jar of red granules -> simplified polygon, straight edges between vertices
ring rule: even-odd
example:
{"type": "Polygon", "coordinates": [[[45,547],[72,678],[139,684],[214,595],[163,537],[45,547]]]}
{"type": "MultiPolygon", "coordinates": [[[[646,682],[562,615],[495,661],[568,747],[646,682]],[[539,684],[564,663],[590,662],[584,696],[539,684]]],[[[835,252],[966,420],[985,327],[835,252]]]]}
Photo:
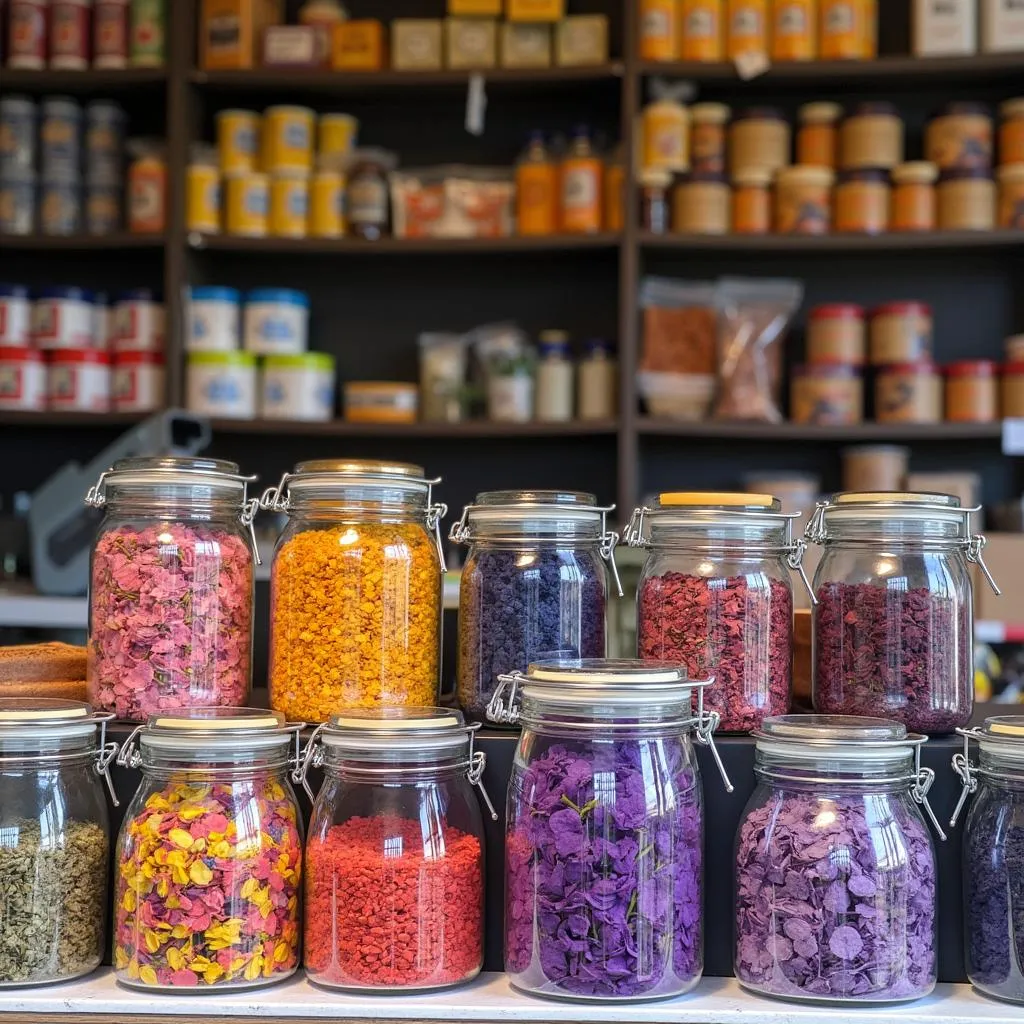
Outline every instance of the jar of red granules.
{"type": "Polygon", "coordinates": [[[969,562],[978,564],[995,593],[999,593],[981,555],[986,539],[971,532],[971,514],[979,510],[962,507],[958,498],[949,495],[895,492],[846,492],[819,504],[805,531],[806,540],[824,547],[814,581],[812,698],[815,710],[823,714],[884,715],[921,734],[945,734],[968,723],[973,709],[973,596],[969,562]]]}
{"type": "Polygon", "coordinates": [[[764,718],[790,710],[793,607],[790,573],[804,542],[792,540],[792,515],[781,512],[781,502],[768,494],[692,492],[662,494],[653,508],[636,509],[626,535],[630,546],[649,548],[638,589],[638,652],[641,658],[684,664],[691,678],[716,680],[704,697],[706,706],[720,715],[720,730],[746,732],[758,727],[764,718]]]}
{"type": "Polygon", "coordinates": [[[423,707],[353,709],[336,716],[313,733],[297,777],[304,783],[310,766],[324,767],[324,781],[315,799],[306,852],[305,965],[310,980],[329,987],[354,990],[443,988],[471,980],[482,970],[484,934],[484,827],[473,786],[478,786],[494,820],[498,818],[480,781],[487,755],[472,748],[477,724],[467,724],[458,710],[423,707]]]}

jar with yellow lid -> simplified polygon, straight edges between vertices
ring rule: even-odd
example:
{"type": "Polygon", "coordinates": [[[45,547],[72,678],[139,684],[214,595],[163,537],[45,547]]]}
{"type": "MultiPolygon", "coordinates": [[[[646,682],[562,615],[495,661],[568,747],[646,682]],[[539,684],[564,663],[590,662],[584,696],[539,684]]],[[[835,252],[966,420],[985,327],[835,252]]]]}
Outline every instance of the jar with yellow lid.
{"type": "Polygon", "coordinates": [[[829,233],[831,224],[832,189],[835,175],[831,169],[817,166],[795,165],[778,170],[775,180],[775,230],[781,234],[808,234],[819,235],[829,233]]]}
{"type": "Polygon", "coordinates": [[[875,420],[880,423],[936,423],[942,420],[943,397],[942,380],[937,367],[931,362],[919,362],[884,366],[878,369],[875,382],[875,420]]]}
{"type": "Polygon", "coordinates": [[[767,57],[769,50],[769,0],[727,0],[726,52],[728,59],[733,61],[760,56],[767,57]]]}
{"type": "Polygon", "coordinates": [[[996,221],[997,193],[991,170],[958,167],[946,169],[940,173],[937,191],[937,219],[939,230],[966,230],[977,231],[994,229],[996,221]]]}
{"type": "Polygon", "coordinates": [[[843,121],[840,130],[840,169],[847,170],[861,168],[882,168],[888,170],[904,162],[904,125],[896,107],[891,103],[883,101],[863,102],[843,121]]]}
{"type": "Polygon", "coordinates": [[[719,235],[728,233],[730,222],[730,191],[724,175],[692,172],[681,177],[674,189],[672,227],[678,233],[719,235]]]}
{"type": "Polygon", "coordinates": [[[254,111],[235,109],[227,109],[217,112],[216,123],[217,146],[221,174],[256,171],[258,169],[261,116],[254,111]]]}
{"type": "Polygon", "coordinates": [[[690,109],[690,160],[693,170],[700,172],[724,174],[726,170],[726,125],[732,112],[726,104],[712,102],[694,104],[690,109]]]}
{"type": "Polygon", "coordinates": [[[768,234],[771,229],[772,210],[771,195],[772,172],[768,168],[752,167],[733,175],[732,206],[732,232],[736,234],[759,235],[768,234]]]}
{"type": "Polygon", "coordinates": [[[436,480],[429,480],[419,466],[368,460],[316,460],[300,463],[262,496],[261,507],[268,511],[287,514],[289,520],[276,545],[271,571],[269,688],[271,707],[292,719],[316,724],[345,709],[396,706],[434,706],[438,697],[443,562],[439,524],[446,507],[432,501],[436,480]]]}
{"type": "Polygon", "coordinates": [[[935,164],[925,161],[914,161],[898,165],[892,170],[891,177],[893,185],[891,231],[929,231],[935,229],[937,220],[936,207],[937,203],[935,186],[939,172],[935,164]]]}
{"type": "Polygon", "coordinates": [[[872,59],[877,54],[877,13],[876,0],[821,0],[819,20],[820,28],[819,57],[823,60],[872,59]]]}
{"type": "Polygon", "coordinates": [[[308,232],[311,238],[341,238],[346,232],[345,215],[345,196],[346,184],[345,175],[339,170],[324,166],[317,170],[309,181],[309,221],[308,232]]]}
{"type": "Polygon", "coordinates": [[[798,164],[822,166],[834,169],[838,166],[838,145],[839,123],[842,116],[842,107],[837,103],[822,101],[805,104],[800,107],[798,114],[799,127],[796,144],[796,160],[798,164]]]}
{"type": "Polygon", "coordinates": [[[862,168],[842,171],[838,175],[834,198],[834,229],[838,232],[877,234],[888,231],[890,211],[890,188],[888,171],[880,169],[862,168]]]}
{"type": "Polygon", "coordinates": [[[772,0],[771,54],[774,61],[812,61],[817,55],[817,0],[772,0]]]}
{"type": "Polygon", "coordinates": [[[227,234],[248,237],[266,237],[269,227],[269,196],[270,180],[268,175],[252,172],[239,172],[225,176],[225,196],[224,227],[227,234]]]}
{"type": "Polygon", "coordinates": [[[220,174],[218,168],[218,154],[214,147],[198,144],[190,148],[190,159],[186,172],[185,194],[186,208],[186,230],[216,235],[220,229],[220,174]]]}
{"type": "Polygon", "coordinates": [[[679,56],[681,31],[680,26],[680,0],[640,0],[640,60],[655,62],[667,62],[677,60],[679,56]]]}
{"type": "Polygon", "coordinates": [[[1002,369],[1000,397],[1001,397],[1001,415],[1006,418],[1024,418],[1024,361],[1013,361],[1004,365],[1002,369]]]}
{"type": "Polygon", "coordinates": [[[690,138],[690,117],[687,107],[673,96],[666,96],[648,103],[644,108],[642,115],[643,155],[643,167],[663,169],[671,171],[686,171],[690,164],[689,144],[690,138]]]}
{"type": "Polygon", "coordinates": [[[719,62],[725,58],[725,0],[681,0],[681,36],[680,55],[683,61],[704,62],[719,62]]]}
{"type": "Polygon", "coordinates": [[[986,104],[969,102],[952,102],[928,123],[925,135],[925,159],[937,165],[940,170],[958,167],[990,170],[993,160],[993,145],[994,125],[990,109],[986,104]]]}
{"type": "Polygon", "coordinates": [[[993,422],[999,417],[997,364],[988,360],[961,360],[945,366],[946,381],[945,398],[945,419],[950,422],[993,422]]]}
{"type": "Polygon", "coordinates": [[[999,228],[1009,228],[1024,229],[1024,162],[1002,165],[997,172],[999,187],[999,201],[998,224],[999,228]]]}
{"type": "Polygon", "coordinates": [[[999,162],[1003,164],[1024,163],[1024,97],[1006,100],[1000,105],[999,152],[999,162]]]}
{"type": "Polygon", "coordinates": [[[767,168],[773,172],[790,164],[791,133],[789,124],[780,110],[773,107],[753,107],[742,110],[735,116],[729,128],[729,159],[731,173],[735,175],[753,167],[767,168]]]}

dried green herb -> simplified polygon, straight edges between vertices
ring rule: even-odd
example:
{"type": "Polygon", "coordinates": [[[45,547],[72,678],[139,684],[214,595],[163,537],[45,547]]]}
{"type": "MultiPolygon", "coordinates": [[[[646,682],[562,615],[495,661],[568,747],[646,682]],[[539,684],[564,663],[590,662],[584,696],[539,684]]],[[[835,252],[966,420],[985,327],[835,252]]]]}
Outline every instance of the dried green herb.
{"type": "Polygon", "coordinates": [[[38,821],[9,821],[0,828],[0,984],[44,982],[85,974],[98,966],[102,959],[108,864],[108,838],[104,829],[92,822],[70,821],[55,826],[43,839],[38,821]]]}

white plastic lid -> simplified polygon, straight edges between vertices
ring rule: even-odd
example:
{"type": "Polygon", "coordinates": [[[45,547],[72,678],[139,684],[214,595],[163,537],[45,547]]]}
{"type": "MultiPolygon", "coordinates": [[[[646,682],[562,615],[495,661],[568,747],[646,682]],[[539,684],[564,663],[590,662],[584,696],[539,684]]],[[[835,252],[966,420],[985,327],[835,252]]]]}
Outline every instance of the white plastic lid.
{"type": "Polygon", "coordinates": [[[468,745],[471,730],[459,710],[435,707],[397,707],[374,709],[355,709],[334,715],[321,731],[321,739],[324,745],[338,752],[380,752],[437,751],[441,753],[468,745]]]}
{"type": "Polygon", "coordinates": [[[981,750],[986,754],[994,754],[1004,759],[1024,763],[1024,716],[997,716],[987,718],[977,732],[977,736],[981,750]]]}
{"type": "Polygon", "coordinates": [[[29,747],[42,740],[88,737],[94,735],[99,724],[90,705],[86,703],[55,698],[6,697],[0,699],[0,741],[8,750],[15,746],[18,740],[24,739],[29,747]]]}
{"type": "Polygon", "coordinates": [[[811,714],[807,715],[785,715],[766,718],[754,735],[756,750],[794,764],[801,765],[822,760],[870,764],[875,767],[889,765],[903,767],[913,760],[915,747],[923,741],[923,737],[908,733],[904,725],[888,719],[871,717],[811,714]]]}
{"type": "Polygon", "coordinates": [[[270,750],[290,742],[294,733],[287,728],[284,716],[277,712],[255,708],[216,707],[185,709],[165,712],[151,716],[139,734],[139,746],[159,753],[183,755],[202,752],[229,753],[270,750]]]}

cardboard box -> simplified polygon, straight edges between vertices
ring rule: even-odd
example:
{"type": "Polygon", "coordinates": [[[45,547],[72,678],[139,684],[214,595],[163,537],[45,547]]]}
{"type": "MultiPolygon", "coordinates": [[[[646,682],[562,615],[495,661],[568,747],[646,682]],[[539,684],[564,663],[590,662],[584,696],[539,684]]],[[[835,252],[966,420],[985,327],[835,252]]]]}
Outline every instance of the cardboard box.
{"type": "Polygon", "coordinates": [[[422,71],[433,70],[441,70],[443,65],[443,22],[439,19],[395,19],[391,24],[392,68],[396,70],[422,71]]]}
{"type": "Polygon", "coordinates": [[[251,69],[257,66],[266,28],[284,23],[284,0],[202,0],[200,15],[199,56],[200,67],[205,70],[251,69]]]}
{"type": "Polygon", "coordinates": [[[285,26],[271,26],[265,29],[263,51],[263,65],[271,67],[310,67],[319,66],[316,29],[312,26],[287,25],[285,26]]]}
{"type": "Polygon", "coordinates": [[[496,17],[502,14],[502,0],[448,0],[447,7],[447,14],[457,16],[489,16],[496,17]]]}
{"type": "Polygon", "coordinates": [[[556,65],[561,66],[596,66],[608,63],[608,18],[604,15],[579,15],[567,17],[558,24],[556,30],[556,65]]]}
{"type": "Polygon", "coordinates": [[[447,66],[452,69],[462,70],[495,68],[497,64],[497,20],[486,18],[448,18],[446,22],[447,46],[447,66]]]}
{"type": "Polygon", "coordinates": [[[511,21],[536,22],[555,22],[563,18],[565,14],[565,0],[507,0],[506,7],[506,18],[511,21]]]}
{"type": "Polygon", "coordinates": [[[505,22],[501,24],[500,47],[500,62],[502,67],[524,69],[550,67],[552,62],[552,37],[550,25],[540,23],[523,23],[505,22]]]}
{"type": "Polygon", "coordinates": [[[332,37],[332,67],[337,70],[362,71],[373,71],[382,70],[386,63],[386,45],[385,26],[377,19],[358,19],[343,22],[334,26],[332,37]]]}
{"type": "Polygon", "coordinates": [[[983,552],[984,561],[1002,592],[1002,596],[995,595],[977,566],[973,566],[975,620],[999,621],[1015,627],[1024,626],[1024,533],[986,533],[987,543],[983,552]]]}

